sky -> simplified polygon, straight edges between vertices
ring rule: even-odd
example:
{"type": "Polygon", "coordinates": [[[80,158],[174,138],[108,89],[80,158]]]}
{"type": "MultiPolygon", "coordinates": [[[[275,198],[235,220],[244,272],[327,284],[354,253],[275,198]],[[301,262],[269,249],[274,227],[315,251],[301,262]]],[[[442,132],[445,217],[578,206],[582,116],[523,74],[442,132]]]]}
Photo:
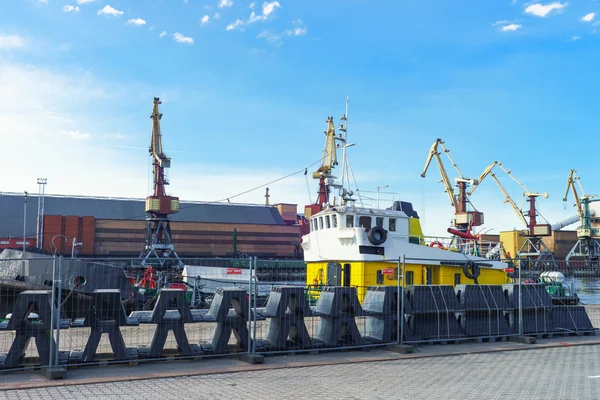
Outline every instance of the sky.
{"type": "MultiPolygon", "coordinates": [[[[569,169],[576,169],[586,194],[600,193],[597,156],[600,79],[600,2],[596,0],[529,2],[517,0],[384,0],[282,0],[266,2],[231,0],[0,0],[0,135],[4,168],[0,192],[37,192],[37,178],[47,178],[46,193],[144,198],[150,191],[149,147],[153,97],[161,97],[163,147],[172,160],[168,192],[185,200],[264,203],[265,184],[270,190],[270,202],[299,203],[299,211],[316,199],[317,183],[310,175],[319,165],[328,115],[338,120],[349,98],[348,140],[356,145],[348,149],[348,158],[366,205],[376,205],[377,187],[382,208],[395,199],[412,202],[420,216],[426,236],[443,235],[453,214],[436,163],[432,163],[425,178],[420,177],[429,149],[436,138],[442,138],[464,177],[476,178],[492,161],[499,161],[532,191],[549,193],[538,201],[538,211],[551,223],[576,214],[572,198],[562,204],[569,169]]],[[[488,178],[471,196],[472,205],[485,214],[485,225],[476,230],[492,233],[524,226],[493,181],[488,178]]],[[[496,174],[518,206],[526,207],[522,189],[499,169],[496,174]]],[[[448,159],[442,159],[451,180],[458,176],[448,159]]]]}

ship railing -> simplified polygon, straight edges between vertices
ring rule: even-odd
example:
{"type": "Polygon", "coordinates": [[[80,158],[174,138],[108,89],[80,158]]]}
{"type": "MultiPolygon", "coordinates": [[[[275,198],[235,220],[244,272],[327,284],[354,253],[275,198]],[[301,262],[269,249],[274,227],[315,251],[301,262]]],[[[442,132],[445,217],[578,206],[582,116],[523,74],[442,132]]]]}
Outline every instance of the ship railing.
{"type": "Polygon", "coordinates": [[[495,241],[481,240],[474,240],[462,238],[456,236],[452,237],[426,236],[421,237],[417,236],[410,236],[410,243],[417,243],[424,246],[428,246],[475,256],[493,259],[498,259],[502,257],[501,243],[495,241]]]}

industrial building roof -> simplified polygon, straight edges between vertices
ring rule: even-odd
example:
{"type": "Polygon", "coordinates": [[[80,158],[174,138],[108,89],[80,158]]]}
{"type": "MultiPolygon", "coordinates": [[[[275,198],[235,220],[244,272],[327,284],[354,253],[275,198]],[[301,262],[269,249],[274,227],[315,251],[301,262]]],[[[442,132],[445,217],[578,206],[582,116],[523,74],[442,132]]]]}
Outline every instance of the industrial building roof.
{"type": "MultiPolygon", "coordinates": [[[[146,219],[144,199],[111,198],[61,195],[44,195],[44,215],[79,216],[92,216],[99,219],[142,220],[146,219]]],[[[221,204],[186,201],[180,201],[180,212],[170,216],[172,221],[248,224],[283,225],[283,220],[276,208],[266,206],[235,204],[221,204]]],[[[0,192],[0,237],[21,237],[23,233],[24,193],[14,193],[0,192]]],[[[38,207],[38,194],[29,194],[26,206],[26,235],[30,237],[35,236],[36,230],[38,207]]]]}

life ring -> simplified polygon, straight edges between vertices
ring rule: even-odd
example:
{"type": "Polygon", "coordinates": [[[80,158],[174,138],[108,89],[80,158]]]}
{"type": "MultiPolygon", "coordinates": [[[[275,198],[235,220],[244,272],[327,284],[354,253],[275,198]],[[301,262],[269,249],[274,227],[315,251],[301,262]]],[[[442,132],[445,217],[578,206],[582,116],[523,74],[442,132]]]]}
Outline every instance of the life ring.
{"type": "Polygon", "coordinates": [[[384,243],[386,241],[387,237],[387,232],[385,229],[378,225],[375,226],[368,231],[367,237],[369,241],[370,242],[374,245],[380,245],[384,243]]]}
{"type": "Polygon", "coordinates": [[[429,246],[430,247],[438,247],[440,249],[444,249],[444,245],[439,241],[435,240],[436,241],[431,242],[429,246]]]}
{"type": "Polygon", "coordinates": [[[480,273],[480,267],[471,260],[469,260],[464,264],[463,268],[463,272],[465,276],[469,279],[470,279],[474,280],[475,284],[478,284],[477,279],[479,277],[480,273]]]}

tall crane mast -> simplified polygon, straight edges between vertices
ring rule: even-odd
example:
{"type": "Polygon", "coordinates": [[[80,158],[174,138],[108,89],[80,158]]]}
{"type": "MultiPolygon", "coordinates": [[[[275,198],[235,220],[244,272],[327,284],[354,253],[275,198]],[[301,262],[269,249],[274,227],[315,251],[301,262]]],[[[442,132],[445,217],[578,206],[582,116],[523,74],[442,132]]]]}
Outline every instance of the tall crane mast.
{"type": "MultiPolygon", "coordinates": [[[[342,145],[342,149],[343,155],[346,144],[347,121],[348,109],[348,99],[346,99],[346,112],[341,118],[341,122],[338,129],[342,134],[336,135],[333,117],[328,117],[326,121],[327,125],[325,132],[325,141],[320,166],[312,175],[313,178],[319,180],[319,189],[317,199],[315,203],[305,206],[304,213],[304,217],[307,218],[330,206],[331,202],[330,196],[331,192],[331,188],[341,188],[342,185],[335,183],[337,177],[333,175],[333,170],[338,164],[337,156],[338,142],[342,145]]],[[[308,233],[308,226],[306,222],[301,222],[301,230],[303,234],[308,233]]],[[[351,196],[351,193],[346,193],[343,197],[351,196]]]]}
{"type": "Polygon", "coordinates": [[[314,179],[319,179],[319,189],[317,201],[315,204],[318,204],[322,209],[329,205],[329,200],[330,190],[327,183],[329,178],[335,178],[331,174],[334,167],[338,165],[336,147],[336,139],[335,126],[333,121],[333,117],[330,116],[326,121],[327,125],[327,129],[325,132],[325,141],[321,166],[312,175],[314,179]]]}
{"type": "Polygon", "coordinates": [[[478,180],[467,194],[471,195],[487,176],[491,176],[505,197],[505,202],[509,203],[527,229],[525,236],[525,241],[519,250],[518,257],[526,259],[529,265],[534,267],[541,263],[547,263],[555,267],[556,263],[554,257],[547,247],[540,238],[544,236],[551,236],[551,228],[550,224],[539,224],[537,220],[536,197],[542,197],[547,198],[549,194],[533,192],[529,189],[519,180],[500,162],[495,161],[484,169],[478,180]],[[523,196],[528,197],[529,206],[529,210],[525,213],[518,208],[514,201],[500,182],[493,170],[497,166],[502,170],[524,190],[523,196]]]}
{"type": "Polygon", "coordinates": [[[476,185],[477,181],[470,178],[465,178],[451,156],[450,151],[445,147],[442,139],[438,138],[432,145],[427,158],[421,177],[425,178],[428,169],[433,159],[435,158],[439,168],[442,182],[454,211],[455,217],[452,223],[458,230],[466,232],[470,231],[471,227],[483,225],[484,221],[483,213],[476,211],[468,211],[468,204],[471,204],[467,194],[467,187],[470,185],[476,185]],[[441,147],[443,152],[445,153],[458,174],[458,178],[454,180],[458,188],[458,193],[455,192],[442,161],[438,147],[441,147]]]}
{"type": "Polygon", "coordinates": [[[172,264],[174,259],[179,266],[183,265],[175,251],[172,239],[170,223],[168,216],[179,211],[179,197],[167,196],[165,188],[169,183],[165,176],[165,170],[170,168],[171,161],[162,150],[162,137],[160,123],[163,115],[159,111],[160,99],[155,96],[151,117],[152,123],[151,138],[149,152],[152,158],[153,172],[153,194],[146,198],[145,211],[148,215],[146,219],[145,242],[144,249],[139,257],[144,265],[153,260],[162,267],[172,264]]]}
{"type": "Polygon", "coordinates": [[[580,183],[580,179],[576,174],[576,170],[571,169],[567,179],[566,191],[562,201],[567,202],[568,194],[571,189],[575,202],[574,206],[577,208],[581,224],[577,231],[578,240],[565,258],[567,262],[573,257],[583,257],[586,263],[593,264],[594,267],[598,267],[600,263],[600,242],[596,239],[600,238],[600,228],[592,227],[592,218],[593,212],[590,208],[590,203],[600,201],[600,199],[592,200],[596,195],[586,195],[580,183]],[[581,196],[578,195],[575,185],[576,181],[581,191],[581,196]]]}

